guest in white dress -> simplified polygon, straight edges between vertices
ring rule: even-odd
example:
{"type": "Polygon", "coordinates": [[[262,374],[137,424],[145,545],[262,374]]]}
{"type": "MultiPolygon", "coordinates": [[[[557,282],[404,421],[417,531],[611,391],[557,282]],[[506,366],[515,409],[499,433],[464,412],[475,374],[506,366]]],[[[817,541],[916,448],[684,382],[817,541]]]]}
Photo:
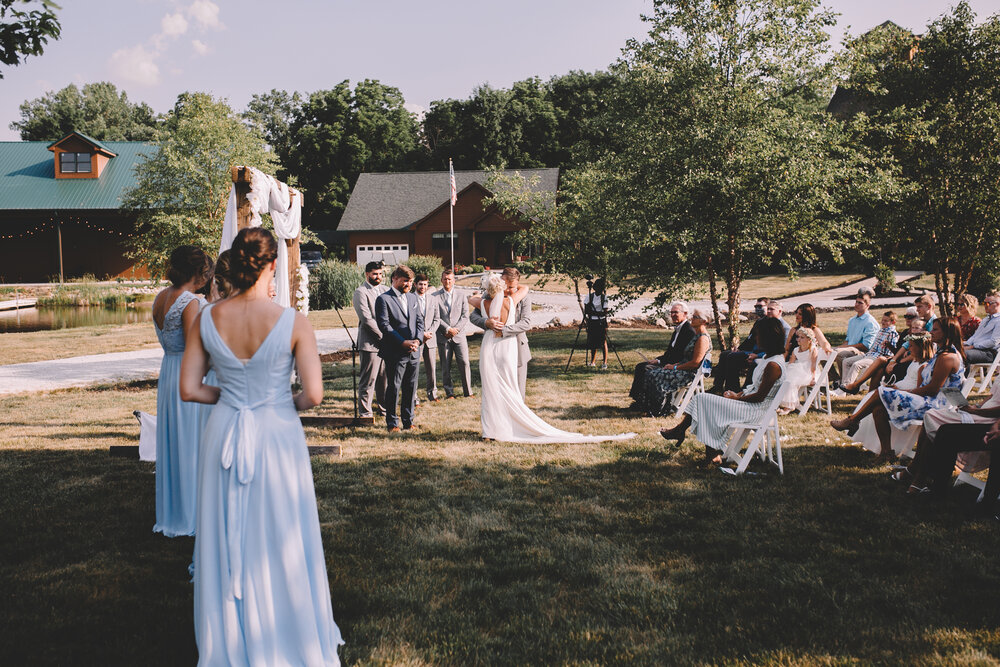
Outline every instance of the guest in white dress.
{"type": "Polygon", "coordinates": [[[323,397],[322,373],[314,334],[308,320],[291,308],[282,308],[268,298],[268,287],[275,270],[277,245],[272,234],[258,227],[241,230],[232,245],[230,280],[240,293],[206,308],[192,333],[181,373],[182,397],[214,406],[202,437],[194,579],[195,633],[200,665],[339,665],[338,646],[343,643],[333,615],[308,448],[297,412],[318,405],[323,397]],[[210,360],[217,373],[219,387],[205,385],[202,381],[210,360]],[[297,368],[303,390],[293,396],[289,380],[293,367],[297,368]]]}
{"type": "Polygon", "coordinates": [[[157,386],[157,405],[155,498],[156,520],[153,530],[169,537],[194,535],[195,531],[197,484],[197,473],[202,406],[182,400],[179,388],[181,362],[190,331],[205,300],[194,293],[211,279],[212,262],[202,249],[192,246],[180,246],[171,253],[168,277],[172,284],[157,295],[152,308],[155,332],[164,351],[157,386]]]}
{"type": "Polygon", "coordinates": [[[789,355],[786,367],[786,382],[788,386],[785,399],[781,403],[782,410],[791,411],[799,408],[799,392],[802,387],[810,387],[815,383],[820,349],[814,332],[811,328],[799,327],[795,333],[797,346],[789,355]]]}
{"type": "Polygon", "coordinates": [[[722,462],[717,452],[725,449],[729,439],[731,425],[758,419],[777,394],[784,389],[783,377],[785,370],[784,352],[785,334],[784,328],[777,318],[768,318],[763,322],[759,322],[756,328],[757,346],[762,349],[762,356],[755,361],[757,365],[752,376],[752,383],[742,392],[725,391],[721,396],[709,393],[696,394],[685,410],[685,414],[681,422],[671,429],[664,429],[659,432],[666,440],[675,440],[679,446],[686,436],[687,429],[691,427],[696,438],[705,444],[705,461],[722,462]]]}

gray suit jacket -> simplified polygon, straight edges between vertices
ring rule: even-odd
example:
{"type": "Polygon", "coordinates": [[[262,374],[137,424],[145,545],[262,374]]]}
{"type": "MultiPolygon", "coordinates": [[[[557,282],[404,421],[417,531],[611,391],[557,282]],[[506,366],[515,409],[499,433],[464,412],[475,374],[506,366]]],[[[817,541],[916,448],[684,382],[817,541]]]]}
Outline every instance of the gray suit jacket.
{"type": "Polygon", "coordinates": [[[375,300],[389,288],[384,285],[373,286],[365,280],[355,291],[353,297],[353,306],[358,316],[359,323],[358,327],[357,342],[359,351],[370,352],[377,352],[382,335],[375,318],[375,300]]]}
{"type": "MultiPolygon", "coordinates": [[[[424,295],[425,302],[424,323],[424,332],[435,334],[430,339],[421,342],[428,348],[436,349],[438,344],[437,338],[439,329],[441,322],[441,305],[434,293],[427,291],[424,295]]],[[[418,301],[421,297],[417,296],[418,301]]]]}
{"type": "MultiPolygon", "coordinates": [[[[532,305],[530,291],[517,305],[513,323],[504,326],[502,334],[504,337],[514,335],[518,340],[518,366],[522,366],[528,363],[532,357],[526,334],[531,328],[531,321],[532,305]]],[[[470,319],[473,324],[485,329],[485,319],[477,308],[470,313],[470,319]]]]}
{"type": "Polygon", "coordinates": [[[465,331],[469,324],[470,318],[469,305],[465,293],[453,287],[452,294],[452,303],[450,313],[447,306],[445,289],[441,288],[433,293],[438,300],[440,308],[440,322],[437,332],[438,344],[443,347],[447,341],[446,334],[448,328],[456,328],[459,332],[451,339],[457,342],[465,339],[465,331]]]}

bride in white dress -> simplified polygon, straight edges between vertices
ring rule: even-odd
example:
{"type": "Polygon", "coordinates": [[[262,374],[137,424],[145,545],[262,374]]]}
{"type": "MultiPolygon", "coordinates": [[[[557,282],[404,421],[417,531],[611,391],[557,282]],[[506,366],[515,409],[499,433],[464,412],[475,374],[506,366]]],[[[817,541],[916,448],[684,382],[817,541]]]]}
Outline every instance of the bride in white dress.
{"type": "MultiPolygon", "coordinates": [[[[635,433],[591,436],[559,430],[546,423],[529,409],[522,400],[518,384],[517,362],[518,356],[518,342],[515,336],[500,336],[488,328],[484,333],[480,354],[482,434],[484,438],[503,441],[533,443],[589,443],[610,440],[623,440],[635,437],[635,433]]],[[[504,325],[520,300],[528,293],[528,287],[522,286],[511,296],[504,295],[506,283],[494,273],[483,276],[482,284],[486,297],[470,297],[472,307],[481,309],[484,318],[494,318],[504,325]]]]}

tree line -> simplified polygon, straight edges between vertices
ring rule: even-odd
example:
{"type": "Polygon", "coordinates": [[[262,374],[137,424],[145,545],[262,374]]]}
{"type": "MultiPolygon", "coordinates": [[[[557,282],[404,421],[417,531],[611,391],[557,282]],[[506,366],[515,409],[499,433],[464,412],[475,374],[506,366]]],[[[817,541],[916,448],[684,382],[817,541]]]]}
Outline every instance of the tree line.
{"type": "MultiPolygon", "coordinates": [[[[529,216],[534,223],[518,236],[549,268],[578,278],[590,272],[605,276],[628,296],[654,290],[662,302],[707,281],[716,313],[738,310],[744,277],[765,267],[784,266],[791,274],[803,267],[864,260],[883,274],[892,266],[911,265],[934,272],[944,312],[958,293],[996,286],[1000,253],[1000,71],[1000,17],[978,21],[966,2],[960,3],[917,35],[889,23],[847,41],[841,52],[829,53],[829,32],[836,18],[815,0],[659,0],[647,17],[648,38],[630,41],[606,72],[573,72],[544,81],[532,77],[503,90],[479,85],[467,99],[435,101],[421,118],[407,111],[400,90],[371,79],[305,94],[275,90],[255,96],[241,113],[203,93],[184,93],[172,111],[158,116],[106,83],[62,90],[22,104],[18,128],[23,138],[53,140],[74,128],[96,138],[150,139],[158,144],[164,157],[148,169],[128,201],[147,228],[164,229],[144,237],[170,240],[212,229],[228,188],[204,185],[203,169],[236,161],[270,170],[307,191],[311,227],[335,228],[356,178],[363,171],[444,170],[450,157],[458,169],[493,169],[495,204],[515,216],[529,216]],[[559,166],[563,171],[558,197],[544,201],[521,179],[499,169],[559,166]],[[836,87],[835,109],[826,109],[836,87]]],[[[146,249],[143,260],[156,260],[164,248],[146,249]]],[[[735,317],[729,324],[729,343],[737,338],[735,317]]]]}

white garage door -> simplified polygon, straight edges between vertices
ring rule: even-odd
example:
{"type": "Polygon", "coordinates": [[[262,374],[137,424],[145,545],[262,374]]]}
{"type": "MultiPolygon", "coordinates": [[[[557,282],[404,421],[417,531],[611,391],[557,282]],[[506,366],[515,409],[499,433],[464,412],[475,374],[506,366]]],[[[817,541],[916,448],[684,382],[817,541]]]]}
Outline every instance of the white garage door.
{"type": "Polygon", "coordinates": [[[357,264],[363,268],[368,262],[381,260],[388,265],[397,265],[405,262],[409,255],[409,248],[408,244],[389,244],[385,245],[359,245],[356,250],[357,254],[357,264]]]}

